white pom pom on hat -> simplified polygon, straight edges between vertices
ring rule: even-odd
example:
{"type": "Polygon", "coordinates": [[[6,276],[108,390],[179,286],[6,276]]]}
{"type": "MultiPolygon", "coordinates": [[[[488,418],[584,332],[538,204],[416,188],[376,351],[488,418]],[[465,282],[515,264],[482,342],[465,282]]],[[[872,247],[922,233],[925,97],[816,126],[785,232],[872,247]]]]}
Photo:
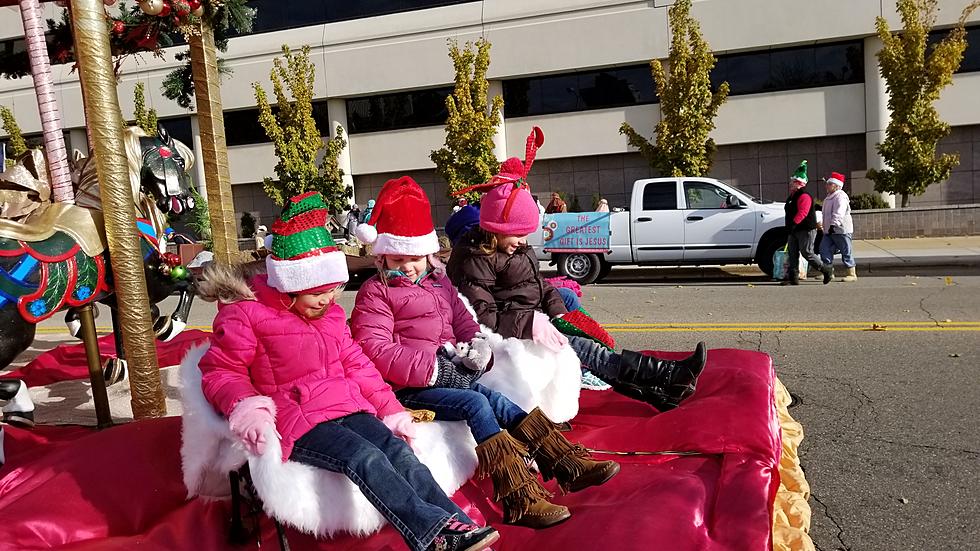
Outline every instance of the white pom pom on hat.
{"type": "Polygon", "coordinates": [[[378,232],[374,225],[367,223],[360,224],[356,227],[355,234],[360,242],[366,244],[372,244],[378,239],[378,232]]]}

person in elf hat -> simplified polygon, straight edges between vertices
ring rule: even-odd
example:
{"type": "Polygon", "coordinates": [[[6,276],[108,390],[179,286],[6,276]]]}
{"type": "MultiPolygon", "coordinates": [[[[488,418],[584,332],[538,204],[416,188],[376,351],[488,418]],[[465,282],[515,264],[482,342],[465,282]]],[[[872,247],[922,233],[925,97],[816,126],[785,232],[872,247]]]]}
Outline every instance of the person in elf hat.
{"type": "Polygon", "coordinates": [[[820,247],[820,254],[822,262],[832,270],[834,254],[839,251],[847,271],[843,281],[852,282],[857,280],[856,265],[852,255],[852,245],[853,223],[848,195],[842,190],[846,176],[837,172],[833,172],[830,177],[826,179],[825,184],[827,194],[823,203],[821,228],[824,234],[820,247]]]}
{"type": "Polygon", "coordinates": [[[430,213],[430,204],[423,190],[408,176],[387,182],[379,195],[371,225],[357,229],[362,242],[372,243],[379,273],[363,283],[358,292],[351,320],[352,333],[387,381],[397,389],[396,397],[408,408],[434,410],[437,420],[466,420],[477,443],[478,477],[490,476],[497,499],[503,502],[505,522],[532,528],[547,528],[570,518],[568,508],[548,502],[550,496],[527,465],[532,457],[546,478],[555,477],[564,490],[576,491],[605,483],[619,471],[619,465],[611,461],[594,461],[582,447],[570,443],[539,408],[527,413],[503,395],[478,383],[478,379],[492,364],[492,353],[486,338],[434,255],[439,249],[430,213]]]}
{"type": "Polygon", "coordinates": [[[251,454],[261,455],[268,444],[281,446],[282,458],[347,475],[387,520],[397,529],[411,550],[483,550],[500,536],[492,527],[478,527],[442,490],[408,445],[414,433],[412,419],[350,334],[344,310],[334,302],[348,279],[345,255],[339,251],[326,228],[327,209],[320,194],[313,192],[291,198],[271,228],[271,252],[265,259],[266,274],[247,277],[244,271],[220,266],[209,267],[201,293],[220,302],[210,347],[200,361],[203,394],[216,409],[228,418],[231,429],[251,454]],[[276,435],[280,441],[266,442],[266,436],[276,435]]]}
{"type": "Polygon", "coordinates": [[[446,270],[450,279],[469,300],[480,322],[506,337],[529,339],[542,346],[556,351],[568,344],[574,349],[586,369],[610,384],[620,393],[650,403],[662,411],[676,406],[694,392],[697,378],[704,366],[706,355],[704,343],[699,343],[691,356],[682,360],[667,360],[627,350],[615,354],[603,340],[576,336],[565,337],[552,323],[553,319],[574,320],[580,316],[569,316],[559,293],[541,277],[537,258],[527,243],[527,236],[538,229],[538,209],[529,191],[527,176],[538,147],[543,144],[543,133],[536,126],[527,140],[525,163],[511,157],[501,165],[500,172],[487,183],[473,186],[460,192],[486,191],[481,202],[479,225],[468,233],[455,245],[446,270]]]}
{"type": "Polygon", "coordinates": [[[789,188],[790,194],[785,205],[785,225],[788,231],[788,244],[787,257],[788,269],[787,278],[780,285],[799,285],[799,263],[801,254],[815,268],[823,273],[823,284],[829,283],[833,277],[833,271],[831,266],[823,264],[818,256],[814,252],[814,245],[817,233],[817,222],[816,211],[812,196],[805,189],[808,182],[807,171],[807,161],[803,160],[790,179],[789,188]]]}

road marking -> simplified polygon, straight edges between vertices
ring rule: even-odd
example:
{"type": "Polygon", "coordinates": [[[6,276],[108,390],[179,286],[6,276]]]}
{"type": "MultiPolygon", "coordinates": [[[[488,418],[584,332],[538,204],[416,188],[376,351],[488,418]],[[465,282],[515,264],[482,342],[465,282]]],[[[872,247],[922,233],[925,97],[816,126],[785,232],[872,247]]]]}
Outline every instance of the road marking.
{"type": "MultiPolygon", "coordinates": [[[[38,327],[36,332],[39,334],[67,334],[67,327],[38,327]]],[[[211,325],[189,325],[184,328],[187,329],[194,329],[209,332],[213,330],[211,325]]],[[[112,332],[111,327],[97,327],[96,330],[98,334],[108,334],[112,332]]]]}
{"type": "MultiPolygon", "coordinates": [[[[603,327],[614,333],[647,332],[676,332],[689,331],[712,332],[757,331],[771,332],[836,331],[918,331],[980,331],[980,321],[952,321],[948,322],[916,321],[859,321],[857,322],[753,322],[707,323],[692,322],[633,324],[604,324],[603,327]]],[[[63,334],[67,332],[67,328],[49,327],[37,328],[37,334],[63,334]]],[[[190,325],[185,328],[206,331],[212,331],[211,325],[190,325]]],[[[99,334],[107,334],[111,332],[110,327],[96,327],[99,334]]]]}
{"type": "Polygon", "coordinates": [[[610,332],[629,333],[658,332],[681,332],[685,331],[718,332],[756,331],[771,332],[811,332],[856,331],[885,332],[889,331],[916,332],[957,331],[980,331],[980,322],[975,321],[947,322],[872,321],[860,322],[750,322],[728,323],[662,323],[640,324],[605,324],[604,327],[610,332]]]}

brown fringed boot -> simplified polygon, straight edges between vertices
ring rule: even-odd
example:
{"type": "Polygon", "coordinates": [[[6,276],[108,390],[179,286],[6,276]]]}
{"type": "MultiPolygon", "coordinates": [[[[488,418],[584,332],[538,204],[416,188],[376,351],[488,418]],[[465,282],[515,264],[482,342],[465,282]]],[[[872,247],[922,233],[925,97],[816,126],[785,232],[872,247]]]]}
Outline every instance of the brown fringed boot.
{"type": "Polygon", "coordinates": [[[543,488],[537,478],[531,471],[527,461],[527,449],[506,431],[502,430],[476,447],[479,463],[476,477],[483,478],[489,475],[494,487],[494,500],[503,503],[505,523],[537,529],[549,527],[567,520],[571,515],[567,507],[553,504],[546,500],[552,495],[543,488]]]}
{"type": "Polygon", "coordinates": [[[620,471],[620,465],[613,461],[595,461],[583,446],[569,442],[561,433],[556,426],[539,408],[535,408],[512,432],[514,438],[525,444],[539,468],[545,480],[556,479],[564,492],[576,492],[592,486],[598,486],[608,481],[620,471]]]}

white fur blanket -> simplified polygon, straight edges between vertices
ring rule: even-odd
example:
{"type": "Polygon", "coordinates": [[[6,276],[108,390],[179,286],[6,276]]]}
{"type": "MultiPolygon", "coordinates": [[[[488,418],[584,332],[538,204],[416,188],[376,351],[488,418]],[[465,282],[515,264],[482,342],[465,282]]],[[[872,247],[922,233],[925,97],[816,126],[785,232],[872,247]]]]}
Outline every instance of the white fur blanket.
{"type": "MultiPolygon", "coordinates": [[[[183,416],[181,453],[184,478],[189,497],[224,498],[230,494],[228,474],[248,461],[253,481],[267,514],[306,533],[322,536],[343,532],[368,536],[383,527],[384,519],[346,476],[294,462],[281,462],[281,447],[272,444],[261,457],[248,454],[228,428],[227,421],[217,414],[203,396],[198,363],[209,345],[203,345],[190,350],[180,366],[180,379],[183,416]]],[[[499,391],[528,411],[538,406],[556,422],[567,421],[577,414],[581,373],[578,357],[568,348],[556,355],[528,341],[490,336],[494,357],[494,368],[479,381],[499,391]]],[[[474,440],[465,422],[420,423],[415,445],[419,458],[432,472],[435,479],[448,495],[452,495],[474,474],[477,464],[474,440]]],[[[271,430],[266,441],[277,441],[271,430]]]]}

